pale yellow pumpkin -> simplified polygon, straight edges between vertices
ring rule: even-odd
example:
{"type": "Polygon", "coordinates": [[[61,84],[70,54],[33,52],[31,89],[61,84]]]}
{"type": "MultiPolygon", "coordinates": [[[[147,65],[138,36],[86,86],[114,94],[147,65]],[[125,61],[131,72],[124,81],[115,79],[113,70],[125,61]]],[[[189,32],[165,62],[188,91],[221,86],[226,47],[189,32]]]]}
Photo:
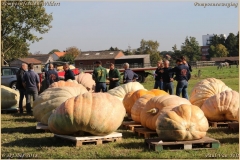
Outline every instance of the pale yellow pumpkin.
{"type": "Polygon", "coordinates": [[[208,121],[203,112],[198,106],[186,104],[183,104],[179,106],[174,108],[170,111],[166,112],[162,114],[157,118],[156,125],[156,130],[158,134],[159,137],[163,140],[173,140],[177,141],[192,140],[196,140],[205,137],[207,131],[209,127],[208,121]]]}
{"type": "Polygon", "coordinates": [[[46,89],[45,91],[41,93],[38,97],[33,103],[33,115],[36,120],[46,125],[48,124],[48,119],[52,112],[52,111],[58,107],[64,102],[68,99],[72,97],[76,96],[80,94],[88,92],[85,87],[81,86],[83,85],[78,84],[78,86],[72,87],[55,87],[46,89]]]}
{"type": "Polygon", "coordinates": [[[1,85],[1,109],[7,109],[12,107],[16,108],[18,107],[19,99],[19,92],[15,90],[5,86],[1,85]]]}
{"type": "Polygon", "coordinates": [[[83,72],[79,74],[80,75],[75,76],[76,81],[80,84],[81,84],[90,92],[94,92],[96,84],[94,80],[92,79],[92,75],[88,73],[83,73],[83,72]]]}
{"type": "Polygon", "coordinates": [[[94,93],[86,92],[88,93],[81,94],[75,97],[73,97],[64,102],[61,106],[56,109],[53,114],[49,117],[48,122],[48,126],[51,132],[58,134],[69,135],[74,134],[80,131],[88,132],[94,135],[107,135],[117,130],[121,124],[123,120],[124,116],[126,112],[122,102],[115,97],[107,93],[94,93]]]}
{"type": "Polygon", "coordinates": [[[124,97],[128,92],[135,91],[140,89],[144,89],[144,86],[138,82],[130,82],[125,84],[124,84],[114,88],[108,91],[108,93],[114,96],[118,97],[118,99],[120,99],[122,101],[124,97]]]}
{"type": "Polygon", "coordinates": [[[192,91],[189,99],[192,104],[197,106],[201,108],[201,107],[205,100],[206,100],[212,96],[216,94],[221,93],[223,91],[229,90],[227,91],[233,90],[227,86],[223,83],[216,83],[212,82],[210,83],[206,83],[200,84],[195,87],[194,87],[192,91]]]}
{"type": "Polygon", "coordinates": [[[207,99],[203,104],[201,108],[208,119],[210,121],[229,121],[237,121],[238,119],[239,101],[239,93],[235,91],[231,90],[233,91],[224,91],[213,96],[207,99]]]}

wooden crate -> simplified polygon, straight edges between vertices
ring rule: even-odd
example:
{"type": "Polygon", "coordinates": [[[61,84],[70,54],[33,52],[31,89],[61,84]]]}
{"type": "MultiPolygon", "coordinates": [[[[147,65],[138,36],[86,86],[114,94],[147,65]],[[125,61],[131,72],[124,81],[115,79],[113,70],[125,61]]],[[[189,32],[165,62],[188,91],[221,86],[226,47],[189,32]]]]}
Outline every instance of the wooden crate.
{"type": "Polygon", "coordinates": [[[233,123],[228,123],[228,129],[234,131],[239,131],[239,122],[231,122],[233,123]]]}
{"type": "Polygon", "coordinates": [[[126,128],[126,129],[130,129],[128,130],[134,131],[135,128],[143,128],[143,126],[141,124],[134,121],[124,121],[122,124],[122,126],[126,128]]]}
{"type": "Polygon", "coordinates": [[[232,121],[218,122],[213,122],[209,121],[209,127],[215,128],[222,127],[228,127],[228,124],[231,123],[235,122],[236,121],[232,121]]]}
{"type": "Polygon", "coordinates": [[[118,142],[122,140],[122,133],[114,132],[113,133],[105,136],[88,136],[82,137],[72,136],[62,135],[54,134],[54,137],[57,138],[64,139],[72,141],[76,143],[76,147],[82,146],[84,144],[93,143],[97,145],[103,144],[105,142],[118,142]]]}
{"type": "Polygon", "coordinates": [[[209,149],[216,149],[220,147],[220,143],[219,141],[212,138],[206,137],[203,138],[198,140],[186,141],[166,141],[158,143],[161,141],[161,138],[149,139],[145,139],[145,143],[148,147],[149,149],[153,149],[156,151],[168,150],[172,151],[181,150],[192,150],[209,149]]]}
{"type": "Polygon", "coordinates": [[[40,122],[38,122],[36,126],[36,129],[48,131],[50,131],[47,125],[43,124],[40,122]]]}
{"type": "Polygon", "coordinates": [[[143,135],[145,139],[152,137],[157,137],[158,136],[156,131],[148,129],[149,128],[136,128],[135,127],[134,132],[138,134],[138,136],[142,136],[143,135]]]}

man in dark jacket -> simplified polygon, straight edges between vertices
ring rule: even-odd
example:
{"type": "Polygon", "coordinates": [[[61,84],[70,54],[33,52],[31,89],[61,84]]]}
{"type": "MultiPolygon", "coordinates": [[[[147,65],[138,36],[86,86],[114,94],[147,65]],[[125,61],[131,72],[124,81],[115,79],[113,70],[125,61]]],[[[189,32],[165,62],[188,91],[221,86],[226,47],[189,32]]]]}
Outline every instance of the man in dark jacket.
{"type": "Polygon", "coordinates": [[[132,82],[136,81],[136,80],[138,77],[139,76],[130,69],[129,68],[129,64],[128,63],[124,63],[123,66],[124,70],[125,69],[123,78],[123,82],[124,84],[130,82],[132,82]]]}
{"type": "Polygon", "coordinates": [[[26,98],[26,91],[22,83],[22,80],[24,75],[27,70],[28,67],[26,63],[22,63],[22,64],[21,68],[18,71],[16,75],[17,77],[17,82],[16,87],[18,90],[20,95],[19,102],[19,113],[23,113],[23,103],[24,95],[26,98]]]}
{"type": "Polygon", "coordinates": [[[53,64],[49,64],[49,69],[45,74],[46,81],[47,87],[47,88],[53,83],[59,81],[59,79],[57,71],[55,71],[53,64]]]}
{"type": "Polygon", "coordinates": [[[119,70],[115,68],[114,64],[112,62],[110,65],[109,75],[109,79],[110,83],[109,86],[109,90],[114,88],[118,86],[119,86],[120,74],[119,70]]]}
{"type": "Polygon", "coordinates": [[[189,73],[190,75],[189,67],[184,64],[183,63],[182,58],[181,60],[180,58],[176,60],[177,66],[170,70],[170,71],[175,72],[176,76],[175,79],[177,80],[176,95],[179,96],[182,92],[182,97],[188,99],[187,86],[188,88],[189,73]]]}
{"type": "Polygon", "coordinates": [[[155,78],[154,89],[158,89],[159,88],[161,90],[163,90],[163,84],[162,73],[163,69],[162,71],[163,67],[163,63],[161,59],[160,61],[157,62],[157,67],[155,71],[155,75],[154,73],[155,78]]]}
{"type": "Polygon", "coordinates": [[[64,80],[67,81],[68,79],[75,80],[75,77],[73,72],[69,67],[69,63],[68,65],[67,63],[63,65],[63,69],[65,70],[64,80]]]}
{"type": "Polygon", "coordinates": [[[169,67],[169,61],[167,60],[164,61],[164,66],[162,75],[163,83],[163,90],[167,92],[169,92],[170,95],[173,95],[173,86],[174,88],[173,82],[173,78],[174,72],[171,71],[171,67],[169,67]]]}
{"type": "Polygon", "coordinates": [[[27,113],[30,114],[32,113],[31,108],[31,96],[33,96],[33,101],[37,98],[38,94],[38,93],[40,90],[40,82],[38,74],[34,72],[33,68],[33,64],[29,64],[28,69],[27,73],[26,71],[25,73],[22,80],[23,84],[23,85],[26,89],[26,98],[27,102],[26,107],[27,113]]]}

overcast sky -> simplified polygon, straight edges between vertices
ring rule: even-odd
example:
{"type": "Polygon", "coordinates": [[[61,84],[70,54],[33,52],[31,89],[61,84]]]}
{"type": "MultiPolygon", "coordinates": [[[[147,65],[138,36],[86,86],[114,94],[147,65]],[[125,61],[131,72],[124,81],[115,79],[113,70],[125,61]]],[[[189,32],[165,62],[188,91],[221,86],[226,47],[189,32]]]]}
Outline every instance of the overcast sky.
{"type": "Polygon", "coordinates": [[[197,6],[202,1],[198,1],[184,1],[180,2],[168,1],[154,1],[150,2],[144,1],[139,2],[131,1],[125,1],[111,2],[107,1],[97,2],[69,1],[71,2],[59,1],[61,6],[52,6],[45,7],[47,13],[52,13],[53,15],[52,27],[48,33],[41,35],[44,39],[30,45],[30,52],[34,53],[39,51],[45,54],[49,53],[53,49],[58,49],[62,51],[71,46],[75,46],[82,51],[96,51],[108,49],[111,47],[118,47],[119,49],[126,50],[129,46],[133,49],[139,48],[141,39],[148,40],[158,41],[160,45],[159,51],[171,51],[175,43],[179,49],[187,36],[197,37],[196,38],[200,45],[202,45],[202,35],[211,34],[227,34],[232,33],[237,34],[238,30],[238,7],[232,6],[233,4],[237,5],[239,1],[212,1],[212,3],[229,3],[231,7],[223,6],[197,6]]]}

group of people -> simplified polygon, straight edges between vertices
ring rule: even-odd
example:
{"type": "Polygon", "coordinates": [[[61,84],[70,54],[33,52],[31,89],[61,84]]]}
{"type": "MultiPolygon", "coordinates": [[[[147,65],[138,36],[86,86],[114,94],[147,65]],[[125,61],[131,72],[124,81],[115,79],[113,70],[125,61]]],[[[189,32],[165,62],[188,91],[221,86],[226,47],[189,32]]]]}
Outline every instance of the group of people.
{"type": "MultiPolygon", "coordinates": [[[[31,96],[33,97],[33,101],[37,98],[38,94],[40,91],[40,81],[39,76],[38,74],[34,72],[34,66],[35,65],[31,64],[22,63],[21,67],[17,73],[16,75],[17,77],[17,83],[16,87],[18,90],[20,95],[19,102],[19,113],[23,113],[23,100],[25,96],[26,98],[26,108],[27,114],[32,114],[31,100],[31,96]]],[[[59,79],[58,74],[53,65],[54,64],[49,64],[47,73],[46,71],[45,74],[45,76],[47,88],[53,83],[59,81],[59,79]]],[[[69,79],[70,79],[74,80],[75,78],[74,74],[70,69],[68,64],[67,63],[63,65],[63,69],[65,70],[64,80],[66,81],[69,79]]]]}
{"type": "Polygon", "coordinates": [[[173,95],[173,87],[174,89],[173,81],[175,80],[177,81],[176,94],[177,96],[181,96],[179,95],[182,94],[182,97],[188,99],[187,86],[188,88],[188,81],[191,77],[192,68],[191,67],[186,61],[186,57],[182,56],[176,60],[176,66],[173,68],[170,67],[170,63],[168,60],[164,60],[164,63],[162,60],[158,61],[157,66],[157,68],[154,73],[155,79],[154,89],[156,89],[158,88],[167,92],[169,92],[169,94],[173,95]]]}
{"type": "MultiPolygon", "coordinates": [[[[114,88],[120,85],[120,80],[121,78],[119,70],[117,69],[113,63],[110,63],[109,68],[109,73],[107,73],[107,69],[103,67],[101,61],[96,61],[95,63],[96,67],[95,67],[93,72],[92,77],[96,84],[95,88],[95,92],[101,92],[99,91],[106,92],[107,92],[107,89],[106,80],[109,80],[109,90],[114,88]]],[[[124,63],[123,66],[124,70],[123,81],[124,84],[130,82],[136,81],[136,80],[138,77],[138,75],[131,70],[128,63],[124,63]]]]}
{"type": "MultiPolygon", "coordinates": [[[[176,95],[179,96],[182,92],[182,97],[188,99],[187,89],[188,85],[188,81],[191,77],[191,72],[192,70],[190,65],[186,61],[185,57],[182,56],[175,61],[177,65],[173,68],[169,67],[169,61],[167,60],[162,61],[162,60],[158,61],[157,68],[154,73],[155,79],[154,89],[158,88],[167,92],[172,95],[174,86],[172,81],[177,80],[176,95]]],[[[31,96],[33,96],[33,102],[39,94],[40,90],[40,85],[39,74],[35,73],[33,68],[33,64],[29,64],[23,63],[20,69],[17,74],[17,86],[16,86],[19,91],[20,95],[19,104],[19,112],[23,114],[23,105],[22,107],[24,96],[26,97],[26,109],[27,113],[32,113],[31,106],[31,96]]],[[[119,71],[112,62],[109,66],[109,74],[106,68],[102,67],[101,61],[96,61],[95,63],[96,67],[95,67],[93,72],[92,77],[96,84],[95,88],[95,92],[107,92],[106,80],[109,80],[109,90],[114,88],[120,85],[121,76],[119,71]]],[[[123,77],[123,84],[136,81],[138,79],[138,75],[131,70],[128,63],[124,63],[123,66],[124,70],[123,77]]],[[[47,88],[53,83],[59,81],[58,74],[53,65],[54,64],[49,64],[48,70],[45,74],[47,88]]],[[[66,82],[68,79],[75,80],[74,72],[69,68],[69,64],[65,63],[67,64],[62,65],[65,72],[64,79],[66,82]]]]}

